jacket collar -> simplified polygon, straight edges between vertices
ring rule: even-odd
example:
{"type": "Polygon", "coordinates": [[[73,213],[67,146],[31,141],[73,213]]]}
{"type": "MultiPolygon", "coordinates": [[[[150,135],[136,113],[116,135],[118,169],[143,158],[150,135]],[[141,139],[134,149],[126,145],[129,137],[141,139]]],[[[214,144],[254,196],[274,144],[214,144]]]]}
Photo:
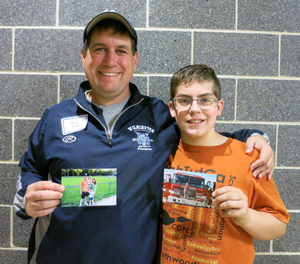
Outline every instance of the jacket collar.
{"type": "MultiPolygon", "coordinates": [[[[85,92],[90,90],[92,89],[90,83],[87,81],[85,81],[80,84],[78,93],[75,99],[78,102],[85,108],[89,110],[91,110],[92,109],[91,104],[86,98],[85,92]]],[[[137,103],[141,101],[146,96],[141,95],[138,89],[135,84],[131,83],[129,83],[129,87],[131,94],[127,104],[126,107],[137,103]]]]}

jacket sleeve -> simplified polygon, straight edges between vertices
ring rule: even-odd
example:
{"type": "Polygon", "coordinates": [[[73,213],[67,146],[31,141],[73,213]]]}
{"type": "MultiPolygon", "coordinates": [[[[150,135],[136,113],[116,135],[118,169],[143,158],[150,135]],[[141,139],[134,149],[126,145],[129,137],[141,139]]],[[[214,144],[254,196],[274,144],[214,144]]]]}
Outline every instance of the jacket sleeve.
{"type": "Polygon", "coordinates": [[[35,129],[29,138],[28,149],[24,154],[19,164],[21,171],[18,177],[17,184],[17,191],[13,203],[16,214],[24,220],[32,218],[26,214],[25,209],[25,198],[27,187],[32,183],[44,180],[48,180],[48,168],[47,168],[43,153],[43,141],[45,130],[47,124],[46,119],[46,111],[43,116],[37,125],[35,129]]]}
{"type": "Polygon", "coordinates": [[[219,133],[223,135],[225,135],[224,136],[239,140],[239,141],[246,142],[248,138],[256,134],[259,134],[263,136],[270,145],[270,141],[268,135],[261,131],[256,129],[241,129],[243,130],[236,131],[232,133],[224,132],[219,133]]]}

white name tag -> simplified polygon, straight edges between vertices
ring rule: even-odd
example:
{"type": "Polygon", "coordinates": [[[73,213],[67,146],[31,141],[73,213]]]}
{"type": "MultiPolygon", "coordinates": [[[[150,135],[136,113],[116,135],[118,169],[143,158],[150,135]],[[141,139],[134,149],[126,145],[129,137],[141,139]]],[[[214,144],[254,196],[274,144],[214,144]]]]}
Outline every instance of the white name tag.
{"type": "Polygon", "coordinates": [[[63,136],[64,135],[66,135],[83,130],[86,126],[88,121],[88,116],[86,115],[80,115],[82,116],[77,116],[69,117],[61,119],[62,129],[63,136]]]}

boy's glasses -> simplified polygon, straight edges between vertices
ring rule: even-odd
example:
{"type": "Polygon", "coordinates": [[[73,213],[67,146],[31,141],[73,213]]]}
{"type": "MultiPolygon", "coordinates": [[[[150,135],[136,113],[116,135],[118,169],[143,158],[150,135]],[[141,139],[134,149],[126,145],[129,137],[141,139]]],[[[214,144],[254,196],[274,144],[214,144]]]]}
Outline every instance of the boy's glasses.
{"type": "Polygon", "coordinates": [[[191,106],[194,100],[197,101],[198,106],[202,109],[206,109],[210,108],[213,103],[218,101],[218,99],[216,98],[210,98],[204,97],[198,98],[184,97],[180,96],[182,97],[176,97],[173,99],[174,105],[183,109],[189,109],[191,106]]]}

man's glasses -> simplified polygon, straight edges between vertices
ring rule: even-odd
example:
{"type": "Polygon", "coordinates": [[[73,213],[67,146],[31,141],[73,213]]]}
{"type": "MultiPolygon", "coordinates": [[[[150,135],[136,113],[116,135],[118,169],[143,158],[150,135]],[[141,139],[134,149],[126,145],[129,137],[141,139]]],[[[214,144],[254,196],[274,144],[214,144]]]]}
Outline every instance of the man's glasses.
{"type": "Polygon", "coordinates": [[[189,109],[191,106],[194,100],[197,101],[198,106],[202,109],[206,109],[210,108],[213,103],[218,101],[218,99],[216,98],[209,98],[205,97],[195,98],[181,96],[179,97],[175,97],[173,100],[175,107],[179,107],[182,109],[189,109]]]}

